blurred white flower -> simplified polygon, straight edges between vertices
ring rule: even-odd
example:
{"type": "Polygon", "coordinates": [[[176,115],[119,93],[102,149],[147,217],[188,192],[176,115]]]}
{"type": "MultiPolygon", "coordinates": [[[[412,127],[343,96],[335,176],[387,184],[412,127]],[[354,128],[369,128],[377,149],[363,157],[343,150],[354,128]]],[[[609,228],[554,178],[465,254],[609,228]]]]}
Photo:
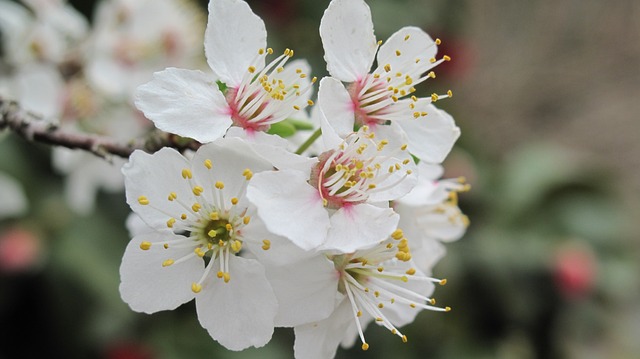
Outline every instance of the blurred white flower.
{"type": "Polygon", "coordinates": [[[309,69],[305,62],[299,62],[294,66],[284,66],[293,55],[293,51],[288,49],[265,66],[265,58],[274,51],[266,46],[266,31],[263,21],[253,13],[245,2],[238,0],[212,0],[209,4],[209,14],[204,46],[208,64],[213,73],[205,73],[201,71],[170,68],[155,74],[153,80],[138,89],[136,106],[162,130],[204,142],[210,142],[223,136],[232,125],[243,129],[250,135],[257,131],[266,131],[271,124],[281,121],[310,104],[309,99],[309,90],[315,79],[310,80],[307,75],[309,69]]]}
{"type": "Polygon", "coordinates": [[[418,182],[411,192],[401,198],[394,201],[392,207],[400,216],[399,227],[403,229],[410,241],[414,260],[419,269],[426,270],[434,266],[437,261],[446,253],[442,243],[451,242],[460,239],[464,234],[469,224],[469,219],[462,212],[458,206],[457,193],[469,190],[469,185],[465,183],[464,178],[448,179],[440,179],[444,170],[440,165],[418,164],[419,173],[418,182]]]}
{"type": "Polygon", "coordinates": [[[28,202],[23,189],[19,182],[18,182],[13,178],[5,174],[0,173],[0,218],[5,218],[24,214],[28,208],[28,202]]]}
{"type": "Polygon", "coordinates": [[[442,162],[459,136],[460,131],[450,115],[431,104],[439,99],[452,96],[450,91],[445,95],[433,95],[428,98],[416,98],[414,86],[430,78],[435,77],[435,73],[429,71],[443,61],[450,60],[446,55],[437,61],[435,57],[439,40],[433,40],[423,31],[416,27],[404,27],[391,36],[386,43],[376,42],[370,10],[363,0],[333,0],[325,12],[320,25],[320,31],[328,70],[332,77],[322,78],[318,98],[318,104],[333,127],[343,136],[352,131],[355,126],[367,125],[375,132],[381,127],[388,124],[406,133],[410,152],[422,160],[435,163],[442,162]],[[377,52],[377,68],[369,72],[377,52]]]}
{"type": "Polygon", "coordinates": [[[131,100],[136,87],[150,80],[153,72],[171,66],[198,66],[201,61],[199,46],[202,30],[202,15],[195,5],[187,1],[173,0],[104,0],[99,2],[94,15],[94,24],[87,48],[86,75],[90,85],[111,97],[123,99],[127,101],[131,100]]]}

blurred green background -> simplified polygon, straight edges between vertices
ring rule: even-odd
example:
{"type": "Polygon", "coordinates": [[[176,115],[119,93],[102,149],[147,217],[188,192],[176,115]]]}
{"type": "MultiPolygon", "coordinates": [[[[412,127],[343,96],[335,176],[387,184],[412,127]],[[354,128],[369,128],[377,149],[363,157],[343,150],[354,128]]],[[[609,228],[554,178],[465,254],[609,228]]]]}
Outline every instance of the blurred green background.
{"type": "MultiPolygon", "coordinates": [[[[473,190],[461,195],[460,205],[472,223],[463,239],[447,245],[448,255],[435,267],[434,274],[449,281],[434,294],[440,304],[454,308],[448,314],[424,312],[405,331],[410,340],[406,345],[382,328],[372,327],[365,333],[372,348],[366,353],[357,348],[338,351],[337,358],[640,358],[640,240],[638,236],[640,212],[640,20],[640,3],[634,0],[603,1],[418,0],[370,0],[377,37],[384,40],[401,26],[416,25],[443,41],[442,51],[454,59],[435,69],[439,77],[418,86],[422,94],[453,90],[454,98],[437,103],[453,115],[463,134],[445,164],[447,176],[466,176],[473,190]]],[[[35,255],[27,269],[0,272],[0,358],[9,358],[179,358],[292,358],[293,332],[279,329],[267,347],[233,353],[216,344],[198,324],[193,302],[174,311],[147,315],[134,313],[120,300],[118,267],[129,237],[123,225],[129,210],[122,194],[100,193],[96,213],[78,217],[66,207],[62,193],[64,179],[51,168],[49,149],[9,135],[0,140],[0,170],[20,180],[29,199],[29,209],[25,216],[0,220],[0,236],[30,236],[35,255]]],[[[326,75],[317,25],[329,1],[255,0],[248,3],[266,22],[270,47],[295,49],[297,58],[308,58],[317,77],[326,75]]],[[[70,1],[80,10],[91,17],[92,1],[70,1]]]]}

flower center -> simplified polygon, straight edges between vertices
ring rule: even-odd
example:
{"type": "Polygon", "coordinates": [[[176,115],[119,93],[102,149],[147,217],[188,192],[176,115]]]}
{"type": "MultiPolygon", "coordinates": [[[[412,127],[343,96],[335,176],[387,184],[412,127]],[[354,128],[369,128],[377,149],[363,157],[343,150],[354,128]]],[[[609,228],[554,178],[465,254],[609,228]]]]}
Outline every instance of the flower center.
{"type": "MultiPolygon", "coordinates": [[[[157,242],[152,245],[162,245],[166,250],[173,247],[180,248],[193,248],[193,252],[176,259],[168,258],[161,264],[165,267],[178,264],[197,256],[204,259],[206,263],[205,272],[199,281],[192,284],[192,290],[197,294],[202,288],[202,284],[207,277],[215,263],[219,263],[218,277],[226,282],[230,281],[229,264],[230,256],[235,255],[241,251],[243,243],[242,228],[250,223],[250,217],[246,215],[247,208],[239,205],[239,199],[246,193],[246,184],[253,174],[248,168],[241,173],[245,180],[234,197],[225,200],[224,182],[218,181],[213,182],[209,199],[203,187],[194,183],[193,175],[190,169],[186,168],[181,170],[181,176],[188,184],[196,200],[193,204],[186,202],[175,192],[170,192],[166,198],[168,208],[179,209],[184,212],[178,215],[169,217],[166,223],[167,228],[174,230],[179,238],[163,242],[157,242]]],[[[163,213],[169,213],[165,208],[160,208],[146,196],[140,196],[137,201],[140,205],[152,207],[163,213]]],[[[148,250],[153,243],[143,241],[139,247],[143,250],[148,250]]],[[[206,159],[203,165],[210,171],[213,167],[213,161],[206,159]]]]}
{"type": "Polygon", "coordinates": [[[337,209],[347,205],[352,205],[364,202],[376,191],[385,190],[403,180],[407,175],[411,174],[411,170],[407,170],[397,181],[387,181],[411,161],[410,160],[396,161],[393,156],[397,152],[406,151],[406,144],[395,150],[386,148],[390,141],[384,139],[379,141],[375,139],[375,134],[369,131],[368,126],[363,126],[358,132],[350,134],[337,149],[325,152],[319,156],[319,162],[316,168],[312,171],[310,183],[318,190],[323,200],[324,205],[332,209],[337,209]],[[385,186],[378,186],[386,181],[385,186]]]}
{"type": "Polygon", "coordinates": [[[348,254],[329,256],[340,276],[338,290],[347,297],[350,302],[354,318],[362,344],[362,349],[366,350],[370,347],[365,340],[360,319],[365,312],[380,325],[385,327],[394,334],[402,338],[403,342],[407,342],[407,337],[400,332],[385,314],[387,305],[404,306],[394,310],[413,310],[417,308],[438,311],[450,311],[449,307],[442,308],[434,307],[435,300],[424,295],[430,290],[431,283],[438,283],[444,285],[447,281],[428,277],[409,266],[411,257],[407,239],[399,228],[392,234],[390,238],[373,248],[348,254]],[[410,288],[405,284],[409,282],[413,282],[410,288]]]}
{"type": "Polygon", "coordinates": [[[282,121],[294,113],[313,103],[304,96],[316,81],[315,77],[309,80],[304,72],[299,68],[294,70],[290,68],[285,69],[285,64],[294,54],[294,50],[286,49],[283,53],[260,70],[258,64],[265,59],[267,55],[273,54],[273,49],[260,49],[251,66],[249,66],[240,84],[236,87],[230,87],[225,95],[229,108],[232,121],[234,125],[252,131],[267,131],[271,124],[282,121]]]}

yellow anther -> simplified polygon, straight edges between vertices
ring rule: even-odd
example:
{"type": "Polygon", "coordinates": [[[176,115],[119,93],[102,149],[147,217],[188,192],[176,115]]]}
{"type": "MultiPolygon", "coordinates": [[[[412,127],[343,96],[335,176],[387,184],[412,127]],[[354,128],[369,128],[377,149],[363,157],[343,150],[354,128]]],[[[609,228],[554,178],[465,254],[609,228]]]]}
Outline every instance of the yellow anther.
{"type": "Polygon", "coordinates": [[[171,266],[174,262],[174,260],[170,259],[168,259],[166,260],[162,263],[163,268],[164,267],[171,266]]]}
{"type": "Polygon", "coordinates": [[[400,229],[396,229],[391,235],[392,238],[396,240],[398,240],[402,239],[404,235],[402,230],[400,229]]]}
{"type": "Polygon", "coordinates": [[[416,308],[416,305],[413,303],[411,303],[410,306],[412,308],[416,308]]]}
{"type": "Polygon", "coordinates": [[[435,63],[437,60],[435,58],[431,58],[429,59],[430,63],[435,63]]]}
{"type": "Polygon", "coordinates": [[[379,297],[380,294],[379,291],[374,291],[374,295],[375,297],[379,297]]]}
{"type": "Polygon", "coordinates": [[[181,218],[182,220],[186,220],[187,218],[187,214],[183,214],[185,213],[181,214],[181,218]]]}
{"type": "Polygon", "coordinates": [[[217,181],[215,184],[215,186],[216,188],[221,190],[222,189],[224,188],[224,183],[221,181],[217,181]]]}
{"type": "Polygon", "coordinates": [[[441,40],[438,38],[435,39],[435,44],[438,45],[442,44],[441,43],[441,40]]]}
{"type": "Polygon", "coordinates": [[[258,51],[259,54],[262,55],[266,52],[265,51],[263,48],[260,48],[258,51]]]}
{"type": "Polygon", "coordinates": [[[391,96],[391,99],[395,102],[399,101],[398,100],[398,97],[394,96],[391,96]]]}
{"type": "Polygon", "coordinates": [[[452,91],[450,90],[449,91],[448,89],[447,94],[450,99],[453,95],[452,91]]]}
{"type": "Polygon", "coordinates": [[[298,68],[294,71],[298,74],[302,73],[302,70],[299,68],[298,68]]]}
{"type": "Polygon", "coordinates": [[[279,67],[276,69],[277,73],[280,73],[284,71],[284,67],[279,67]]]}
{"type": "Polygon", "coordinates": [[[419,58],[417,58],[415,61],[416,65],[417,64],[422,60],[419,58]]]}
{"type": "Polygon", "coordinates": [[[378,322],[383,322],[383,319],[381,317],[377,317],[374,319],[378,322]]]}
{"type": "Polygon", "coordinates": [[[405,334],[404,336],[403,334],[402,339],[403,343],[407,343],[408,340],[405,334]]]}
{"type": "Polygon", "coordinates": [[[308,106],[313,106],[314,104],[315,103],[311,100],[308,100],[307,102],[308,106]]]}
{"type": "Polygon", "coordinates": [[[388,243],[386,246],[387,249],[391,249],[393,246],[393,244],[392,243],[388,243]]]}
{"type": "Polygon", "coordinates": [[[312,85],[313,84],[317,82],[317,77],[313,77],[311,81],[312,85]]]}
{"type": "Polygon", "coordinates": [[[433,298],[432,297],[429,301],[429,302],[431,305],[435,305],[436,304],[436,300],[433,298]]]}
{"type": "Polygon", "coordinates": [[[164,249],[168,249],[169,247],[169,245],[165,243],[164,246],[163,244],[164,249]]]}
{"type": "Polygon", "coordinates": [[[406,159],[401,162],[405,165],[409,164],[411,160],[410,159],[406,159]]]}
{"type": "Polygon", "coordinates": [[[262,249],[265,250],[269,250],[270,248],[271,243],[270,240],[266,239],[265,239],[262,241],[263,243],[262,249]]]}
{"type": "Polygon", "coordinates": [[[239,252],[242,248],[242,242],[237,240],[234,240],[231,245],[232,250],[235,252],[239,252]]]}
{"type": "Polygon", "coordinates": [[[198,212],[202,207],[199,203],[194,203],[191,208],[194,212],[198,212]]]}
{"type": "Polygon", "coordinates": [[[411,109],[415,109],[415,105],[412,101],[410,104],[409,102],[409,108],[411,109]]]}
{"type": "Polygon", "coordinates": [[[293,107],[296,111],[300,110],[300,107],[296,105],[293,106],[293,107]]]}
{"type": "Polygon", "coordinates": [[[409,90],[409,93],[414,93],[416,91],[415,87],[411,87],[409,90]]]}
{"type": "Polygon", "coordinates": [[[396,56],[401,56],[401,52],[398,50],[395,51],[396,56]]]}
{"type": "Polygon", "coordinates": [[[204,256],[206,252],[201,249],[201,247],[197,247],[196,249],[195,247],[194,253],[200,257],[204,257],[204,256]]]}
{"type": "Polygon", "coordinates": [[[384,268],[382,267],[378,267],[377,270],[379,272],[383,272],[384,270],[384,268]]]}
{"type": "Polygon", "coordinates": [[[227,272],[226,271],[223,275],[224,281],[226,283],[228,283],[230,280],[230,274],[227,272]]]}
{"type": "Polygon", "coordinates": [[[376,79],[379,79],[380,77],[380,75],[376,73],[377,74],[375,74],[372,76],[376,79]]]}
{"type": "Polygon", "coordinates": [[[247,216],[243,217],[243,222],[246,226],[247,225],[250,223],[251,218],[250,216],[247,216]]]}
{"type": "Polygon", "coordinates": [[[437,94],[433,93],[431,96],[431,98],[432,102],[436,102],[438,99],[439,98],[437,94]]]}
{"type": "Polygon", "coordinates": [[[175,192],[171,192],[168,196],[168,200],[171,201],[175,200],[176,198],[177,200],[177,194],[175,192]]]}
{"type": "Polygon", "coordinates": [[[368,189],[374,189],[376,188],[376,184],[369,184],[368,187],[368,189]]]}
{"type": "Polygon", "coordinates": [[[443,279],[441,280],[440,280],[439,284],[442,285],[446,285],[447,281],[447,279],[443,279]]]}
{"type": "Polygon", "coordinates": [[[249,66],[248,69],[249,73],[254,73],[256,69],[254,66],[249,66]]]}
{"type": "Polygon", "coordinates": [[[166,223],[167,227],[169,228],[173,228],[174,224],[175,224],[176,220],[175,218],[170,218],[166,223]]]}
{"type": "Polygon", "coordinates": [[[444,61],[450,61],[451,59],[451,57],[447,55],[444,55],[443,57],[444,61]]]}
{"type": "Polygon", "coordinates": [[[192,190],[193,194],[197,196],[200,196],[204,190],[203,188],[199,186],[194,186],[192,190]]]}
{"type": "Polygon", "coordinates": [[[436,73],[434,71],[430,71],[432,72],[429,72],[427,76],[433,79],[436,78],[436,73]]]}
{"type": "Polygon", "coordinates": [[[421,115],[423,117],[427,116],[429,114],[426,112],[421,112],[420,116],[421,115]]]}
{"type": "Polygon", "coordinates": [[[242,173],[246,180],[250,180],[252,178],[253,174],[253,172],[249,169],[248,168],[244,170],[243,173],[242,173]]]}
{"type": "Polygon", "coordinates": [[[410,36],[411,35],[406,35],[404,39],[404,41],[405,41],[409,40],[410,36]]]}
{"type": "Polygon", "coordinates": [[[445,306],[445,312],[447,312],[451,311],[451,308],[447,306],[446,308],[445,306]]]}
{"type": "Polygon", "coordinates": [[[361,347],[363,351],[367,351],[369,348],[369,344],[365,343],[363,343],[361,347]]]}
{"type": "Polygon", "coordinates": [[[217,278],[221,278],[219,279],[223,278],[224,274],[222,271],[218,271],[217,274],[217,278]]]}
{"type": "Polygon", "coordinates": [[[291,51],[291,50],[287,48],[287,49],[284,50],[284,54],[285,56],[289,56],[289,55],[291,51]]]}
{"type": "Polygon", "coordinates": [[[148,199],[146,196],[139,196],[138,199],[139,204],[143,205],[147,205],[149,204],[149,200],[148,199]]]}
{"type": "Polygon", "coordinates": [[[232,200],[231,201],[232,205],[237,205],[238,201],[239,201],[238,198],[234,197],[230,199],[232,200]]]}
{"type": "Polygon", "coordinates": [[[303,73],[298,76],[301,78],[306,78],[307,76],[307,75],[303,73]]]}
{"type": "Polygon", "coordinates": [[[213,165],[212,161],[210,159],[206,159],[204,162],[204,164],[207,169],[211,169],[213,165]]]}
{"type": "Polygon", "coordinates": [[[218,246],[220,247],[224,247],[225,246],[225,242],[223,240],[219,240],[218,242],[218,246]]]}
{"type": "Polygon", "coordinates": [[[390,64],[386,64],[384,65],[384,69],[386,72],[390,72],[391,71],[391,67],[390,64]]]}
{"type": "Polygon", "coordinates": [[[408,76],[406,76],[405,80],[405,84],[407,85],[411,85],[413,82],[412,78],[408,76]]]}
{"type": "Polygon", "coordinates": [[[400,279],[404,282],[406,282],[404,283],[408,282],[408,277],[404,276],[403,275],[400,279]]]}
{"type": "Polygon", "coordinates": [[[382,309],[383,307],[384,309],[384,304],[383,303],[379,303],[378,306],[378,308],[382,309]]]}
{"type": "Polygon", "coordinates": [[[267,54],[271,55],[272,53],[273,55],[273,49],[271,48],[267,48],[267,54]]]}
{"type": "Polygon", "coordinates": [[[416,272],[417,271],[413,268],[411,268],[405,272],[406,274],[410,275],[414,275],[416,272]]]}
{"type": "Polygon", "coordinates": [[[225,228],[227,231],[231,231],[233,230],[233,226],[229,223],[228,222],[225,226],[225,228]]]}
{"type": "Polygon", "coordinates": [[[414,95],[412,95],[411,98],[412,101],[417,102],[418,100],[418,98],[414,95]]]}
{"type": "Polygon", "coordinates": [[[200,284],[193,282],[191,288],[194,293],[198,293],[202,290],[202,286],[200,284]]]}
{"type": "Polygon", "coordinates": [[[384,42],[382,40],[378,40],[377,43],[378,47],[379,46],[384,42]]]}
{"type": "Polygon", "coordinates": [[[188,169],[183,169],[181,174],[184,179],[191,179],[192,177],[192,172],[188,169]]]}
{"type": "Polygon", "coordinates": [[[152,243],[147,241],[144,241],[140,243],[140,249],[145,250],[149,250],[151,247],[152,243]]]}

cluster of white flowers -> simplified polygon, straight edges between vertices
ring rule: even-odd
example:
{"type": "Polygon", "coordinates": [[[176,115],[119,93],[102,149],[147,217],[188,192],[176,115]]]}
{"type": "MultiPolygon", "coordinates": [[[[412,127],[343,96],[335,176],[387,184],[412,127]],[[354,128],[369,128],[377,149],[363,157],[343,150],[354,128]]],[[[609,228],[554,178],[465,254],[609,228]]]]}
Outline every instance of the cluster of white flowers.
{"type": "MultiPolygon", "coordinates": [[[[0,96],[17,100],[23,108],[38,114],[48,121],[60,121],[56,125],[73,132],[104,135],[123,141],[129,141],[149,130],[152,124],[143,117],[133,104],[133,94],[136,87],[151,79],[153,72],[169,66],[200,66],[200,44],[201,14],[197,8],[179,0],[102,0],[98,2],[92,24],[64,0],[23,0],[24,6],[9,0],[0,0],[0,29],[3,55],[0,59],[0,96]]],[[[70,207],[78,213],[86,213],[92,210],[97,190],[122,191],[124,182],[120,170],[125,161],[115,158],[109,163],[88,153],[56,147],[53,152],[53,166],[66,176],[66,194],[70,207]]]]}
{"type": "Polygon", "coordinates": [[[279,54],[267,46],[265,25],[243,0],[211,0],[204,44],[209,71],[168,68],[137,89],[136,106],[162,130],[205,143],[194,153],[182,154],[168,147],[151,155],[137,150],[124,167],[127,201],[145,225],[136,227],[135,235],[126,249],[121,268],[121,295],[133,310],[148,313],[172,309],[195,298],[199,321],[214,339],[232,351],[268,343],[275,327],[294,327],[296,358],[333,358],[339,344],[350,347],[359,337],[363,351],[370,348],[362,332],[373,321],[407,342],[399,327],[412,322],[419,310],[448,311],[449,307],[438,307],[431,295],[436,285],[447,281],[430,277],[431,268],[444,253],[442,243],[460,238],[469,222],[457,206],[456,193],[468,189],[462,180],[438,180],[443,170],[438,164],[446,157],[460,133],[451,117],[432,103],[452,93],[417,98],[413,87],[435,76],[433,68],[450,57],[435,58],[439,42],[417,27],[403,27],[383,43],[375,38],[369,6],[362,0],[332,0],[319,27],[330,77],[321,79],[314,119],[320,129],[296,152],[286,137],[265,133],[273,125],[294,118],[306,118],[305,107],[315,105],[310,98],[316,78],[310,78],[307,62],[293,59],[294,51],[287,48],[279,54]],[[302,155],[316,137],[315,155],[302,155]],[[378,66],[369,73],[375,58],[378,66]]]}

